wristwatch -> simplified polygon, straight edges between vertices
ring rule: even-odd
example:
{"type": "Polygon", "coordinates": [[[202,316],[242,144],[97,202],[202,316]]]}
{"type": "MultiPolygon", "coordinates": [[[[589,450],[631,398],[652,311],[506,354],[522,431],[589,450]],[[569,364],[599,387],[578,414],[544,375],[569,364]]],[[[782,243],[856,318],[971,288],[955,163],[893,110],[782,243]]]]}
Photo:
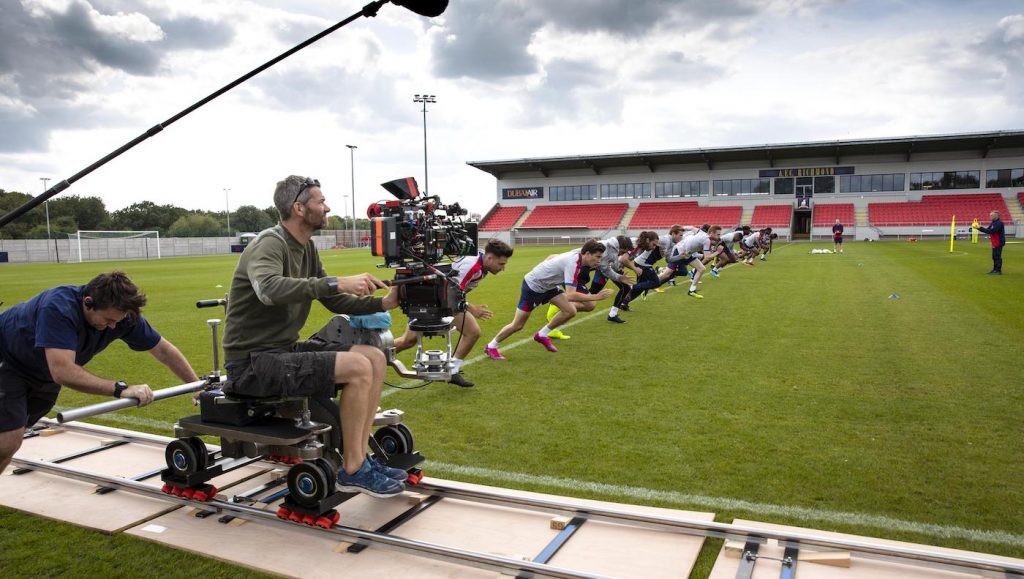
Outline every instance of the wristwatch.
{"type": "Polygon", "coordinates": [[[119,380],[114,383],[114,389],[113,396],[116,398],[121,398],[123,392],[128,388],[128,384],[124,380],[119,380]]]}
{"type": "Polygon", "coordinates": [[[332,294],[338,293],[338,281],[337,277],[327,277],[327,284],[332,294]]]}

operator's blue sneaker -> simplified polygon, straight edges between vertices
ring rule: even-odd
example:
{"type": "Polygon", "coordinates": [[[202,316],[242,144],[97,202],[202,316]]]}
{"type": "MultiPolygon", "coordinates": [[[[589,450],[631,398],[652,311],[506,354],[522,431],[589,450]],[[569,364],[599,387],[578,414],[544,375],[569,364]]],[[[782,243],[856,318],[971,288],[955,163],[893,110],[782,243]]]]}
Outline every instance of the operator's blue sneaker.
{"type": "Polygon", "coordinates": [[[405,482],[408,478],[408,473],[404,470],[390,467],[379,461],[375,458],[368,455],[367,459],[378,472],[394,480],[401,482],[405,482]]]}
{"type": "Polygon", "coordinates": [[[337,490],[344,492],[361,492],[379,498],[387,498],[401,495],[404,490],[404,484],[382,474],[373,466],[373,462],[367,458],[356,472],[351,474],[346,473],[344,468],[339,469],[337,481],[337,490]]]}

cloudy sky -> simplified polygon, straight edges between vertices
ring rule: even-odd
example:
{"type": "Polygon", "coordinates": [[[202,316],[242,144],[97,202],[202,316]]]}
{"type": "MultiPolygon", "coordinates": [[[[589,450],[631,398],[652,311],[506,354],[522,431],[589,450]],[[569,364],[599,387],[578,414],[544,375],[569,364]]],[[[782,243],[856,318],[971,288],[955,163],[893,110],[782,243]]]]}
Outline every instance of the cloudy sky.
{"type": "MultiPolygon", "coordinates": [[[[1014,129],[1024,129],[1024,1],[798,0],[452,0],[445,14],[431,20],[390,4],[373,19],[360,19],[216,100],[73,185],[65,194],[101,196],[110,211],[143,200],[214,211],[237,205],[270,206],[274,182],[292,173],[319,177],[335,215],[351,214],[349,144],[355,144],[356,212],[387,195],[377,184],[412,174],[423,184],[423,117],[414,93],[437,95],[427,114],[430,191],[482,213],[495,202],[495,180],[466,161],[1014,129]]],[[[0,0],[0,189],[41,193],[40,177],[67,178],[153,126],[291,46],[360,10],[367,0],[0,0]]]]}

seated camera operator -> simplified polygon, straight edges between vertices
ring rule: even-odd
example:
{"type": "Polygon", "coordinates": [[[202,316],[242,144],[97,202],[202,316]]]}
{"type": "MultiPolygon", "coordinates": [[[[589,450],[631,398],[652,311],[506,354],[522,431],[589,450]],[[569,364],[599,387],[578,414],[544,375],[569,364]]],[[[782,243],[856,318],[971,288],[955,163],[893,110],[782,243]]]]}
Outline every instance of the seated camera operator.
{"type": "MultiPolygon", "coordinates": [[[[513,249],[505,243],[496,239],[490,239],[483,251],[474,256],[463,256],[453,262],[452,270],[459,273],[455,279],[459,289],[469,294],[488,273],[496,275],[505,269],[508,260],[513,253],[513,249]]],[[[475,384],[461,374],[461,366],[465,358],[471,351],[482,333],[476,319],[486,320],[492,318],[492,313],[486,305],[478,305],[467,303],[466,310],[455,315],[452,327],[460,332],[461,336],[451,362],[452,375],[449,382],[462,387],[471,387],[475,384]]],[[[405,334],[394,341],[395,353],[403,351],[416,345],[416,333],[407,328],[405,334]]]]}
{"type": "Polygon", "coordinates": [[[299,333],[307,320],[314,298],[334,313],[361,314],[389,310],[398,306],[398,294],[394,287],[385,298],[370,295],[387,285],[367,273],[345,277],[327,276],[312,238],[313,232],[325,227],[329,210],[318,180],[291,175],[277,184],[273,199],[282,221],[276,226],[262,232],[244,250],[231,280],[223,344],[229,381],[223,389],[231,394],[254,397],[307,396],[313,419],[333,425],[332,442],[342,447],[343,465],[338,474],[338,490],[363,492],[380,498],[401,494],[407,472],[385,466],[366,454],[367,445],[381,395],[386,368],[385,354],[378,348],[357,344],[346,350],[319,342],[299,341],[299,333]],[[341,385],[340,408],[332,398],[341,385]]]}

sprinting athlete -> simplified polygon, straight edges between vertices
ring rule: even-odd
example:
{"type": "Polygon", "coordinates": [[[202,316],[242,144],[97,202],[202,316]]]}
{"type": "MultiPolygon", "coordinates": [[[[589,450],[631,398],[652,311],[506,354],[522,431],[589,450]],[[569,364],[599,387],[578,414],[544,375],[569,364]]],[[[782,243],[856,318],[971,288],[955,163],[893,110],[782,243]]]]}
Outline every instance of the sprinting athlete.
{"type": "Polygon", "coordinates": [[[630,302],[643,293],[652,289],[657,290],[661,284],[659,277],[654,267],[663,257],[669,255],[672,247],[682,239],[686,229],[680,225],[673,225],[669,232],[658,237],[652,247],[639,253],[634,260],[635,265],[641,269],[640,281],[633,286],[624,302],[627,306],[630,302]]]}
{"type": "Polygon", "coordinates": [[[556,255],[542,262],[527,273],[522,284],[520,300],[512,322],[505,326],[486,347],[485,352],[492,360],[505,360],[498,349],[500,342],[522,329],[537,306],[550,302],[559,307],[559,313],[535,334],[533,339],[551,352],[558,352],[548,336],[550,332],[570,319],[579,311],[592,311],[597,302],[611,296],[612,290],[607,288],[594,295],[577,289],[590,269],[597,266],[605,250],[604,246],[596,240],[588,240],[580,249],[556,255]]]}
{"type": "Polygon", "coordinates": [[[637,248],[627,236],[621,235],[601,242],[606,248],[594,274],[594,278],[588,289],[590,293],[595,294],[603,290],[609,280],[619,288],[611,309],[607,318],[609,322],[626,323],[618,315],[619,310],[630,289],[636,282],[635,278],[625,273],[626,268],[637,274],[638,270],[632,260],[637,248]]]}
{"type": "Polygon", "coordinates": [[[711,270],[712,275],[716,276],[725,267],[731,263],[736,263],[738,259],[733,246],[740,241],[744,236],[750,234],[750,229],[748,225],[741,228],[730,232],[725,233],[720,236],[719,246],[721,250],[719,254],[717,263],[711,270]]]}
{"type": "MultiPolygon", "coordinates": [[[[463,256],[452,262],[452,271],[457,272],[455,281],[460,289],[467,294],[478,286],[481,280],[488,274],[496,275],[504,270],[513,250],[508,244],[496,239],[491,239],[486,245],[484,250],[473,256],[463,256]]],[[[451,377],[448,382],[463,387],[473,387],[474,383],[461,374],[461,365],[480,337],[481,332],[477,319],[486,320],[492,318],[492,311],[485,305],[472,304],[467,302],[465,311],[457,313],[453,319],[452,328],[458,330],[461,335],[451,361],[451,377]]],[[[415,332],[407,328],[405,334],[394,341],[394,348],[396,353],[415,346],[417,342],[415,332]]]]}
{"type": "Polygon", "coordinates": [[[761,229],[742,238],[740,242],[740,246],[743,252],[744,262],[743,260],[744,265],[753,266],[753,259],[760,251],[760,242],[762,235],[764,235],[765,230],[761,229]]]}
{"type": "Polygon", "coordinates": [[[687,295],[697,299],[703,299],[703,295],[697,293],[697,287],[705,270],[702,260],[703,256],[703,251],[719,241],[721,226],[715,225],[709,227],[706,233],[703,228],[694,231],[692,234],[684,236],[682,240],[674,246],[671,253],[666,259],[669,264],[669,271],[663,281],[679,275],[686,275],[686,266],[692,264],[695,271],[687,295]]]}

